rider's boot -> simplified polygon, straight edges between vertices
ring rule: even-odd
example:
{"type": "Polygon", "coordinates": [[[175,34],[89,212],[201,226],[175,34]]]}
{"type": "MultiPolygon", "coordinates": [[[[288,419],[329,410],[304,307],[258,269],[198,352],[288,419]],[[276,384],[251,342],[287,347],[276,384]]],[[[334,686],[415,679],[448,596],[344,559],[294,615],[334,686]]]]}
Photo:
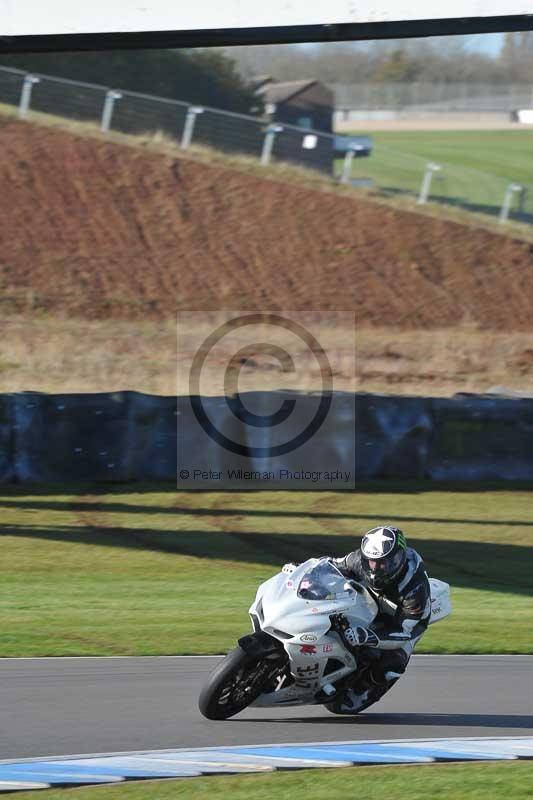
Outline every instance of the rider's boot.
{"type": "Polygon", "coordinates": [[[369,689],[364,690],[364,692],[358,694],[351,688],[349,688],[344,691],[341,704],[338,708],[338,713],[342,713],[349,714],[357,712],[362,705],[367,702],[369,694],[369,689]]]}

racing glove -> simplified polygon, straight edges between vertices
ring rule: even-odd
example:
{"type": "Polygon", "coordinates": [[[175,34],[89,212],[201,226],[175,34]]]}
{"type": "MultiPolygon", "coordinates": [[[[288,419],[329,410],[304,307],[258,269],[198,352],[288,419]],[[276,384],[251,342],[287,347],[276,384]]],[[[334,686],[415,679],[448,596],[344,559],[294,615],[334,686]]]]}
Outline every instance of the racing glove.
{"type": "Polygon", "coordinates": [[[380,643],[378,636],[372,630],[359,626],[355,628],[349,627],[343,631],[344,638],[351,647],[363,646],[372,647],[378,647],[380,643]]]}

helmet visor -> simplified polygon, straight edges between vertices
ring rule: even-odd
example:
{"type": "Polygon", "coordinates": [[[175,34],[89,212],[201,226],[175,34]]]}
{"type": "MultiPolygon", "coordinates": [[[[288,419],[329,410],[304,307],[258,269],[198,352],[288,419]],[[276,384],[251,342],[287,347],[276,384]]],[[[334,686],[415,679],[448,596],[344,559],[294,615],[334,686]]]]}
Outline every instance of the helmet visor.
{"type": "Polygon", "coordinates": [[[404,553],[402,550],[398,550],[397,552],[379,559],[368,559],[368,564],[370,572],[376,576],[386,578],[392,576],[399,570],[403,563],[404,559],[404,553]]]}

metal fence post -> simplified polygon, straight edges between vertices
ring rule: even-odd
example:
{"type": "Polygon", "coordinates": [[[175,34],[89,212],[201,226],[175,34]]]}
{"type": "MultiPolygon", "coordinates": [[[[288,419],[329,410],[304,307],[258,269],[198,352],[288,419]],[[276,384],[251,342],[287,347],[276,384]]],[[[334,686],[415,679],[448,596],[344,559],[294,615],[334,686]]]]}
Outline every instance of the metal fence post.
{"type": "Polygon", "coordinates": [[[111,124],[115,101],[121,99],[123,95],[119,91],[113,90],[109,90],[106,94],[103,109],[100,128],[103,133],[109,131],[111,124]]]}
{"type": "Polygon", "coordinates": [[[265,166],[269,165],[276,135],[282,131],[283,131],[283,127],[279,125],[269,125],[264,138],[260,161],[261,165],[265,166]]]}
{"type": "Polygon", "coordinates": [[[514,192],[523,192],[523,188],[520,184],[512,183],[507,186],[504,196],[503,202],[500,213],[499,218],[500,223],[504,223],[508,220],[512,202],[514,192]]]}
{"type": "Polygon", "coordinates": [[[423,178],[417,202],[419,204],[424,204],[427,202],[429,195],[432,179],[434,172],[438,171],[442,168],[434,163],[428,163],[423,178]]]}
{"type": "Polygon", "coordinates": [[[19,117],[23,119],[27,116],[29,110],[31,99],[32,90],[34,85],[40,82],[40,78],[30,74],[27,74],[24,78],[20,97],[19,108],[19,117]]]}
{"type": "Polygon", "coordinates": [[[341,176],[340,183],[346,184],[350,182],[352,169],[352,163],[358,151],[365,150],[361,145],[355,145],[348,148],[345,155],[343,163],[343,167],[341,176]]]}
{"type": "Polygon", "coordinates": [[[343,185],[349,183],[351,177],[352,165],[353,159],[355,155],[355,151],[353,148],[349,148],[346,152],[344,159],[342,173],[340,181],[343,185]]]}
{"type": "Polygon", "coordinates": [[[188,149],[192,141],[196,118],[200,114],[204,112],[203,107],[195,106],[190,106],[187,111],[181,140],[181,149],[188,149]]]}

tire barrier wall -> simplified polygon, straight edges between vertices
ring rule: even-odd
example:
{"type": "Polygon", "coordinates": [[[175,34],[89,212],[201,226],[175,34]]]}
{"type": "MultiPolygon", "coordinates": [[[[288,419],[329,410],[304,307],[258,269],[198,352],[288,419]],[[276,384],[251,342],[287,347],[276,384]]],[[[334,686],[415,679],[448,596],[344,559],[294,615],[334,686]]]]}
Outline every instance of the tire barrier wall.
{"type": "MultiPolygon", "coordinates": [[[[188,397],[158,397],[128,391],[102,394],[54,395],[31,393],[0,395],[0,482],[140,481],[176,480],[178,463],[186,462],[195,468],[222,472],[222,480],[186,484],[189,489],[237,489],[236,482],[223,480],[228,469],[243,467],[250,471],[279,468],[317,470],[336,469],[351,473],[352,479],[347,485],[300,481],[297,486],[273,482],[259,487],[253,478],[245,483],[246,488],[352,488],[354,473],[356,480],[379,478],[392,479],[425,478],[439,480],[533,479],[533,399],[511,398],[489,395],[457,395],[451,398],[426,398],[364,394],[334,393],[327,421],[304,447],[274,459],[246,458],[230,453],[210,439],[195,420],[188,397]]],[[[233,415],[223,397],[203,397],[204,406],[220,431],[235,439],[239,434],[254,446],[269,441],[269,429],[248,426],[233,415]]],[[[244,405],[251,398],[262,408],[279,408],[289,392],[243,394],[244,405]]],[[[298,395],[303,406],[316,407],[316,395],[298,395]]],[[[300,412],[292,425],[296,434],[302,419],[300,412]]]]}

